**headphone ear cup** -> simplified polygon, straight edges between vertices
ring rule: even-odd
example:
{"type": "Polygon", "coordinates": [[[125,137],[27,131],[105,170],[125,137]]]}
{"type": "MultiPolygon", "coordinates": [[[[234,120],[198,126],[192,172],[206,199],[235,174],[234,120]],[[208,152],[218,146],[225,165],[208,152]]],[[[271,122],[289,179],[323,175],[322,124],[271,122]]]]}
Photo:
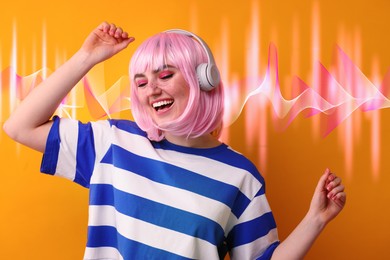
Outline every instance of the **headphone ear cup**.
{"type": "Polygon", "coordinates": [[[204,91],[210,91],[219,85],[220,81],[220,76],[218,68],[213,64],[204,63],[197,65],[196,71],[201,89],[204,91]]]}

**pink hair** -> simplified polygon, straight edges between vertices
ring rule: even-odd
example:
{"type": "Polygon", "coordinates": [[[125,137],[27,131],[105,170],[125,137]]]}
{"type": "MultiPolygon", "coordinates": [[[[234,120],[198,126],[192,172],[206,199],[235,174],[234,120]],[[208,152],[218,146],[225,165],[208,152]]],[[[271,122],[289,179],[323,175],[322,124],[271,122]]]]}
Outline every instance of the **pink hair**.
{"type": "Polygon", "coordinates": [[[175,33],[160,33],[151,37],[141,44],[136,51],[133,56],[130,63],[130,79],[132,84],[131,93],[131,106],[133,117],[141,129],[147,132],[149,139],[159,141],[163,139],[165,131],[178,136],[186,136],[187,138],[198,137],[207,133],[212,133],[218,137],[222,128],[223,109],[224,105],[223,84],[221,83],[215,88],[208,92],[200,90],[198,79],[196,73],[196,67],[202,63],[207,63],[207,57],[205,51],[197,41],[186,35],[175,33]],[[179,69],[190,88],[188,104],[184,112],[176,119],[171,122],[158,126],[154,123],[149,115],[140,104],[137,94],[138,93],[134,78],[135,74],[144,73],[148,70],[155,70],[169,64],[179,69]]]}

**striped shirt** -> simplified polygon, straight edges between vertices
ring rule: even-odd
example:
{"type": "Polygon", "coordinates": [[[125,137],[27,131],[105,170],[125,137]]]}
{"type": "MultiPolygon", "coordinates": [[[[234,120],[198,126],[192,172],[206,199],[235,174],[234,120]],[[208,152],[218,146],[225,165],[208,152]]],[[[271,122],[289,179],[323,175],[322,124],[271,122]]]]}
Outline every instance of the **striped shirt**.
{"type": "Polygon", "coordinates": [[[265,195],[264,181],[254,165],[245,157],[224,144],[211,148],[192,148],[175,145],[165,140],[158,142],[150,141],[142,130],[134,122],[125,120],[105,120],[84,124],[76,120],[55,118],[49,134],[41,167],[42,172],[67,178],[89,189],[90,195],[89,207],[88,236],[84,259],[222,259],[229,252],[231,259],[269,259],[279,243],[274,219],[265,195]]]}

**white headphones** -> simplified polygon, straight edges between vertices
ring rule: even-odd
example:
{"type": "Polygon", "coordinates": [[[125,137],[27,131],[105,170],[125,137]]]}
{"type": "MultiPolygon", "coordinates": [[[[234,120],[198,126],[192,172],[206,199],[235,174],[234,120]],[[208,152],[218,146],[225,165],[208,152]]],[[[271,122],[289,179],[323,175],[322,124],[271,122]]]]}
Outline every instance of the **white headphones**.
{"type": "Polygon", "coordinates": [[[203,63],[198,65],[196,69],[197,76],[199,81],[200,88],[205,91],[209,91],[213,89],[219,85],[220,81],[220,74],[218,69],[215,63],[214,58],[211,51],[205,41],[204,41],[198,36],[188,31],[180,29],[172,29],[164,32],[172,33],[176,33],[186,35],[193,38],[199,42],[205,51],[208,59],[208,63],[203,63]]]}

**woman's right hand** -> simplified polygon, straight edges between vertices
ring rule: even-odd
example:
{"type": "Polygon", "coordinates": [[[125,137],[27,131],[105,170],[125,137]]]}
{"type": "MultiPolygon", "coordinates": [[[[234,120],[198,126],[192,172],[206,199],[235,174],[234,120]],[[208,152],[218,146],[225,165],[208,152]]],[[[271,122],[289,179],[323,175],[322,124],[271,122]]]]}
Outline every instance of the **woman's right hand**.
{"type": "Polygon", "coordinates": [[[109,58],[127,47],[130,42],[134,41],[134,37],[129,37],[127,33],[115,25],[104,22],[95,29],[87,38],[78,52],[30,92],[26,98],[22,101],[11,115],[3,126],[4,130],[11,138],[20,143],[37,150],[43,152],[46,144],[48,134],[52,123],[50,119],[62,101],[72,89],[88,72],[94,65],[109,58]]]}
{"type": "Polygon", "coordinates": [[[130,43],[134,41],[134,37],[129,37],[128,33],[122,30],[122,28],[118,27],[114,24],[110,24],[105,21],[94,30],[90,34],[86,39],[80,50],[80,51],[88,56],[88,61],[91,62],[92,66],[109,58],[116,54],[127,47],[130,43]]]}

